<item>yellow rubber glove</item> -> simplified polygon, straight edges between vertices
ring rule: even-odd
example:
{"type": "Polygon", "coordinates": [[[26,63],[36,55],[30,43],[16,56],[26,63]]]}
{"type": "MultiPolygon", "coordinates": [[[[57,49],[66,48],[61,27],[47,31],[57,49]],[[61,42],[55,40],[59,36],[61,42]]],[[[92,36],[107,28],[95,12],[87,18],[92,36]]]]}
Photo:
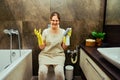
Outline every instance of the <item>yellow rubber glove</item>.
{"type": "Polygon", "coordinates": [[[43,41],[41,33],[41,29],[38,30],[34,29],[34,33],[36,36],[38,40],[38,45],[43,45],[43,41]]]}

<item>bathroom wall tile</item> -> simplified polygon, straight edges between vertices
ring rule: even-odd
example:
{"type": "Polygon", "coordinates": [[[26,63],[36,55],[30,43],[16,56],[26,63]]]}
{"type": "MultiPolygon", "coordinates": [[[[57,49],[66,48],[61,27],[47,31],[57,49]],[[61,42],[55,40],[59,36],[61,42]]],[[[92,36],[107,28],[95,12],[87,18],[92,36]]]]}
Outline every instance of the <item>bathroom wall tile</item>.
{"type": "Polygon", "coordinates": [[[71,0],[51,0],[51,12],[56,11],[60,12],[62,20],[67,21],[80,20],[84,19],[95,20],[99,20],[101,16],[103,17],[99,11],[101,11],[101,9],[103,10],[103,8],[100,7],[102,6],[101,4],[101,0],[96,0],[98,1],[94,0],[89,1],[87,0],[73,0],[75,1],[71,0]],[[55,5],[57,6],[54,6],[55,5]]]}
{"type": "Polygon", "coordinates": [[[0,20],[21,20],[22,18],[22,9],[21,11],[22,7],[22,1],[20,0],[4,0],[1,8],[0,11],[1,12],[3,13],[0,13],[1,15],[0,16],[2,16],[2,18],[0,18],[0,20]]]}
{"type": "Polygon", "coordinates": [[[24,20],[27,21],[36,21],[41,20],[39,21],[44,21],[48,20],[50,12],[50,0],[23,0],[23,10],[22,8],[24,15],[24,20]]]}
{"type": "Polygon", "coordinates": [[[4,6],[5,3],[4,0],[0,0],[0,6],[4,6]]]}
{"type": "Polygon", "coordinates": [[[0,21],[13,20],[14,20],[14,17],[12,13],[8,7],[3,4],[3,6],[0,6],[0,21]]]}
{"type": "Polygon", "coordinates": [[[2,20],[21,20],[30,21],[39,20],[43,21],[41,20],[45,21],[49,19],[50,11],[50,1],[48,0],[14,0],[8,1],[10,0],[5,0],[0,2],[3,2],[1,3],[2,5],[0,7],[0,13],[1,11],[0,15],[0,17],[1,15],[0,20],[4,21],[2,20]]]}

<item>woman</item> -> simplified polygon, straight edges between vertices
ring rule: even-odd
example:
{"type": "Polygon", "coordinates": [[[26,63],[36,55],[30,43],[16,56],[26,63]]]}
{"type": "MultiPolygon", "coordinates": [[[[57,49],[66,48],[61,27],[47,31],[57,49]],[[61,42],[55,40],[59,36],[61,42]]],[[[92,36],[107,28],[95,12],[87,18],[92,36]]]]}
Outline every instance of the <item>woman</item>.
{"type": "Polygon", "coordinates": [[[64,75],[64,67],[65,57],[64,50],[68,47],[64,44],[66,43],[63,43],[63,39],[65,31],[64,29],[60,28],[59,24],[60,22],[60,17],[59,13],[55,12],[53,12],[50,17],[50,27],[44,30],[42,34],[43,42],[44,44],[43,45],[39,45],[40,49],[42,49],[42,50],[39,55],[39,69],[38,74],[39,74],[38,76],[39,80],[46,80],[48,71],[48,67],[51,65],[53,65],[54,69],[55,75],[56,80],[65,80],[64,75]]]}

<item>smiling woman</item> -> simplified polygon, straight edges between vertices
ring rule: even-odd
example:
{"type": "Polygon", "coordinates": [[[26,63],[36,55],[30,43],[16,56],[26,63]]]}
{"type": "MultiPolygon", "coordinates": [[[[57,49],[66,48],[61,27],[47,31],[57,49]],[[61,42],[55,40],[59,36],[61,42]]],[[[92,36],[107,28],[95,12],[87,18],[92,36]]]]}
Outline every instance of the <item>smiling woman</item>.
{"type": "Polygon", "coordinates": [[[65,31],[65,30],[61,28],[60,27],[59,22],[60,24],[60,14],[57,12],[53,12],[52,14],[51,12],[50,21],[50,27],[46,29],[44,29],[42,34],[43,44],[40,44],[39,47],[41,50],[41,51],[38,58],[39,62],[38,78],[40,80],[46,80],[48,76],[47,75],[49,67],[50,66],[52,65],[54,69],[55,75],[55,80],[63,80],[65,79],[64,74],[64,68],[65,56],[64,51],[67,47],[65,43],[64,44],[63,39],[65,31]]]}

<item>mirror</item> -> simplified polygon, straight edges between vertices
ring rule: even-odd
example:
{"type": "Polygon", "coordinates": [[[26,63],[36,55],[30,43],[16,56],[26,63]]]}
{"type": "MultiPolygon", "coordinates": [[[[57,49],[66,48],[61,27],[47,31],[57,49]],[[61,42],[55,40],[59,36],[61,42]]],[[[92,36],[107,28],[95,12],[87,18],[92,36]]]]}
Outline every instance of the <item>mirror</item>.
{"type": "Polygon", "coordinates": [[[105,24],[108,25],[120,25],[120,0],[107,0],[106,7],[106,17],[105,24]]]}

